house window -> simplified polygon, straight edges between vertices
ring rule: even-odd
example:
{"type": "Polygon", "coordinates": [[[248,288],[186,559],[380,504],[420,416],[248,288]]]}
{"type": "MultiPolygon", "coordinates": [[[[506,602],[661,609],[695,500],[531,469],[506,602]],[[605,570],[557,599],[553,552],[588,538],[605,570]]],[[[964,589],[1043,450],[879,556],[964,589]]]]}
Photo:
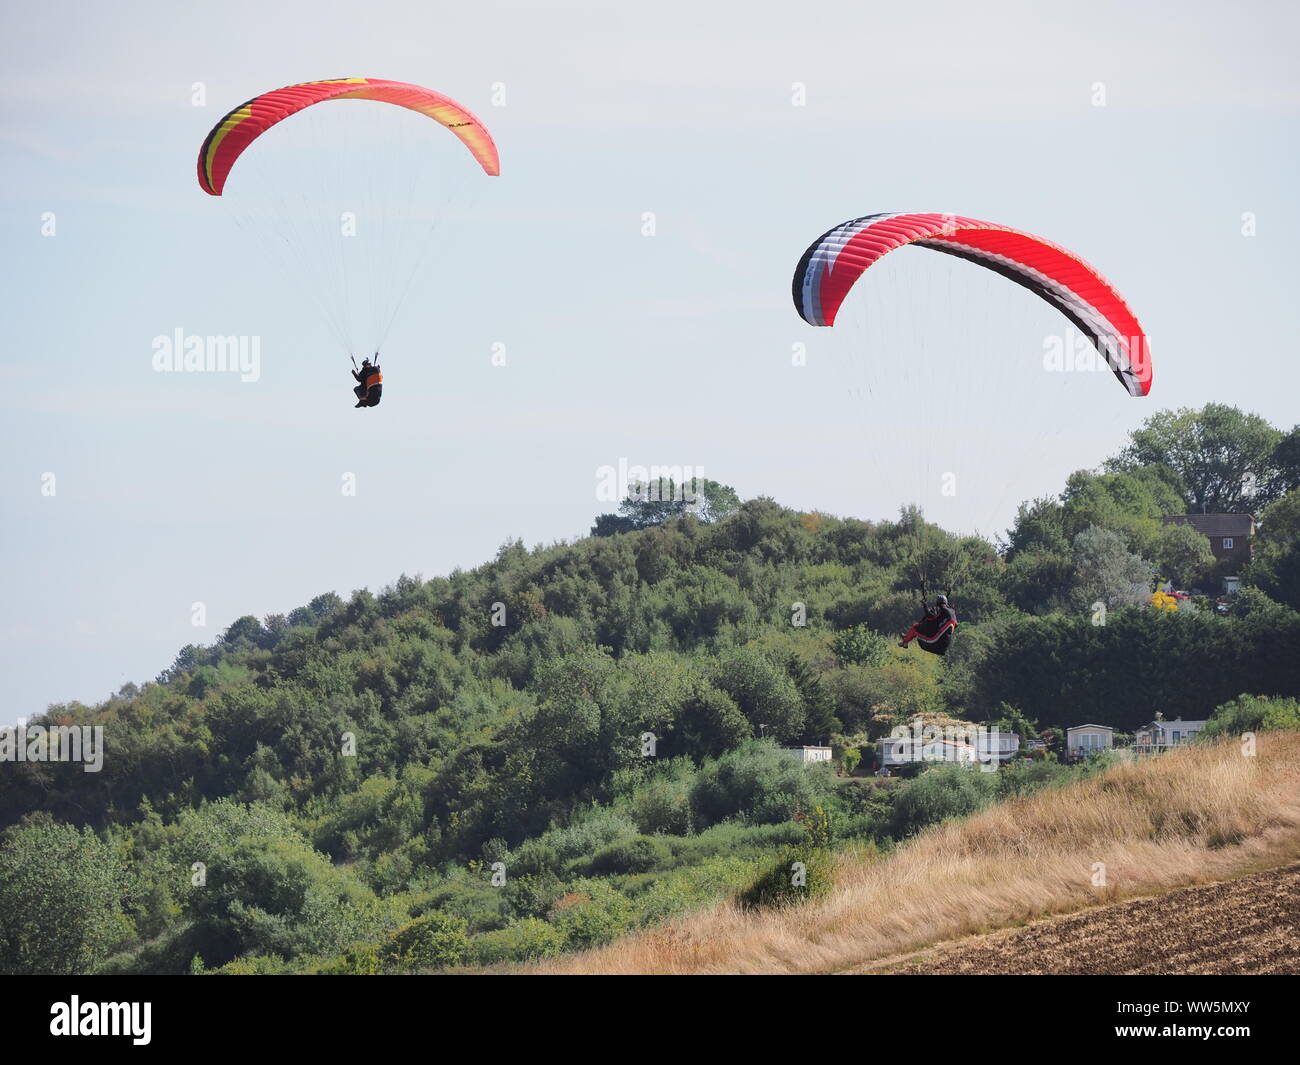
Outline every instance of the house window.
{"type": "Polygon", "coordinates": [[[1222,541],[1222,546],[1224,550],[1232,550],[1234,547],[1234,538],[1230,537],[1225,537],[1222,541]]]}

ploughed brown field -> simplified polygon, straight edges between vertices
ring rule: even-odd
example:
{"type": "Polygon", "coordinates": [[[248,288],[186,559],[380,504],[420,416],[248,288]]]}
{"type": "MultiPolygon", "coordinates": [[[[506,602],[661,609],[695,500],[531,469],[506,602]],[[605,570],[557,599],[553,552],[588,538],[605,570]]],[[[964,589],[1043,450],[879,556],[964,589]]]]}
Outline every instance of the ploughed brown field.
{"type": "Polygon", "coordinates": [[[1300,864],[1226,882],[1175,891],[1162,896],[1118,904],[956,942],[900,959],[893,959],[856,970],[860,972],[935,975],[1017,974],[1038,975],[1124,975],[1147,974],[1192,975],[1253,975],[1300,974],[1300,864]]]}

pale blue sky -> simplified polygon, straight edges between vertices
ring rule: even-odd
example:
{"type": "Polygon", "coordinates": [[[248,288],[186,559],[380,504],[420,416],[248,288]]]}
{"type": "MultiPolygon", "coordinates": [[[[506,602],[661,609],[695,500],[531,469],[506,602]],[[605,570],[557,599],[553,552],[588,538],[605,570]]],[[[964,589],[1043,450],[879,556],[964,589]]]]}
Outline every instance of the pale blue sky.
{"type": "MultiPolygon", "coordinates": [[[[981,418],[979,402],[1007,401],[986,384],[950,415],[978,488],[936,517],[951,528],[1004,529],[1020,499],[1058,489],[1069,470],[1096,465],[1151,410],[1217,400],[1241,405],[1287,427],[1297,419],[1296,152],[1300,84],[1290,55],[1300,19],[1283,3],[1091,3],[1047,13],[1034,3],[273,4],[55,3],[4,7],[0,29],[0,239],[8,339],[0,359],[0,521],[7,565],[0,581],[0,720],[41,711],[50,701],[101,699],[126,681],[152,679],[186,642],[209,643],[238,615],[288,611],[326,590],[379,589],[404,571],[429,576],[484,561],[513,536],[531,544],[584,535],[597,512],[595,469],[609,463],[694,464],[748,496],[867,518],[891,517],[901,500],[885,474],[906,468],[889,443],[918,419],[881,382],[876,404],[846,395],[839,359],[852,331],[807,329],[791,309],[788,276],[807,243],[844,218],[880,210],[951,210],[1048,235],[1094,262],[1130,300],[1150,336],[1157,374],[1149,402],[1129,401],[1110,378],[1063,391],[1031,371],[1013,401],[1033,409],[1021,424],[1011,407],[981,418]],[[390,390],[378,412],[351,410],[345,367],[319,318],[195,184],[195,151],[214,119],[254,94],[297,81],[353,75],[412,81],[446,92],[480,114],[500,145],[503,175],[483,188],[385,346],[390,390]],[[264,373],[259,383],[152,372],[151,339],[173,332],[259,335],[264,373]],[[791,344],[808,343],[810,366],[790,367],[791,344]],[[345,470],[360,477],[356,499],[338,491],[345,470]],[[194,601],[208,605],[208,628],[191,627],[194,601]],[[656,212],[657,236],[640,236],[642,212],[656,212]],[[1258,236],[1240,236],[1242,213],[1257,215],[1258,236]],[[42,212],[56,214],[57,237],[41,236],[42,212]],[[191,106],[193,83],[206,84],[208,107],[191,106]],[[507,366],[489,365],[493,343],[506,344],[507,366]],[[807,106],[791,106],[792,83],[806,84],[807,106]],[[57,496],[41,496],[44,473],[57,475],[57,496]],[[506,107],[492,106],[493,83],[505,85],[506,107]]],[[[934,346],[968,344],[958,298],[933,307],[934,346]]]]}

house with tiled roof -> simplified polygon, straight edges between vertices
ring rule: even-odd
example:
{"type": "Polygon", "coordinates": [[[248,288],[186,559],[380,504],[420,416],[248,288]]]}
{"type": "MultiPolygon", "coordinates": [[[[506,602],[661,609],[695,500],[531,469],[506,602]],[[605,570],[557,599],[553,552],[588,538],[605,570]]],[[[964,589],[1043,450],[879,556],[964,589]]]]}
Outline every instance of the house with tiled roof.
{"type": "Polygon", "coordinates": [[[1251,560],[1252,540],[1256,531],[1256,521],[1251,514],[1207,514],[1166,515],[1161,519],[1164,524],[1188,524],[1208,539],[1212,553],[1218,562],[1243,566],[1251,560]]]}

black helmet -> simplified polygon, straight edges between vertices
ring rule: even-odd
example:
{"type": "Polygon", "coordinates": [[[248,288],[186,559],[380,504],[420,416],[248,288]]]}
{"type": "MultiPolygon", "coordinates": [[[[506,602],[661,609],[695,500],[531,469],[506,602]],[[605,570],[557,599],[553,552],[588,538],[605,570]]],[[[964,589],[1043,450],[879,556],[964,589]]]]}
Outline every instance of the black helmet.
{"type": "Polygon", "coordinates": [[[948,606],[948,600],[946,595],[941,594],[936,597],[936,603],[943,606],[948,606]]]}

